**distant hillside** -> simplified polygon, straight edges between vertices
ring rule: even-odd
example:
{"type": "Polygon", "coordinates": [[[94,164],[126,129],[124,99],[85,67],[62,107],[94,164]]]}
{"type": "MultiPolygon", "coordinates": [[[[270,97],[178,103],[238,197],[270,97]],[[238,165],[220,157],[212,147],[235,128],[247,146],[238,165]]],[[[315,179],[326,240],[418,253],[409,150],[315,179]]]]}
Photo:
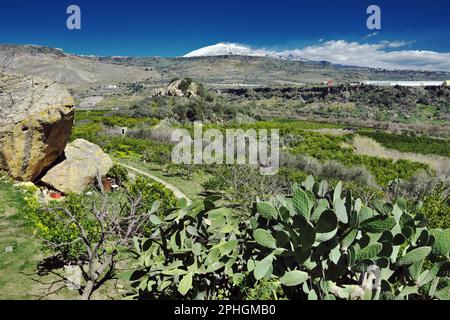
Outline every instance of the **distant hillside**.
{"type": "Polygon", "coordinates": [[[211,87],[268,86],[287,86],[324,83],[331,78],[336,83],[347,83],[366,80],[444,80],[450,77],[450,72],[433,72],[397,70],[393,71],[378,69],[334,65],[328,62],[298,61],[289,61],[264,57],[231,55],[233,56],[223,56],[180,58],[132,57],[104,57],[98,59],[104,62],[129,66],[138,66],[161,72],[162,77],[169,82],[172,78],[187,77],[193,78],[211,87]]]}
{"type": "Polygon", "coordinates": [[[392,123],[408,125],[416,125],[415,132],[428,126],[428,134],[446,136],[450,135],[450,87],[390,87],[339,85],[329,89],[325,86],[287,87],[279,88],[268,87],[252,88],[234,88],[220,89],[218,93],[230,100],[239,102],[243,107],[252,109],[255,113],[267,118],[280,117],[319,119],[328,121],[331,119],[338,120],[342,123],[346,123],[345,119],[355,119],[373,122],[365,126],[371,126],[376,122],[392,123]]]}
{"type": "Polygon", "coordinates": [[[123,81],[127,82],[140,80],[152,76],[159,76],[141,68],[115,65],[101,62],[97,60],[67,54],[60,50],[43,47],[32,46],[0,45],[0,72],[18,73],[41,76],[62,83],[72,86],[93,83],[111,83],[123,81]]]}
{"type": "Polygon", "coordinates": [[[286,61],[267,57],[247,56],[226,56],[179,58],[141,57],[108,57],[80,56],[67,54],[60,50],[43,47],[33,46],[0,45],[0,71],[37,75],[45,77],[68,85],[73,87],[97,83],[101,84],[122,82],[127,83],[141,82],[151,86],[159,86],[167,83],[174,78],[190,77],[211,87],[272,86],[295,86],[322,83],[332,78],[336,84],[367,80],[450,80],[450,73],[442,72],[393,71],[366,68],[334,65],[327,62],[297,61],[286,61]]]}

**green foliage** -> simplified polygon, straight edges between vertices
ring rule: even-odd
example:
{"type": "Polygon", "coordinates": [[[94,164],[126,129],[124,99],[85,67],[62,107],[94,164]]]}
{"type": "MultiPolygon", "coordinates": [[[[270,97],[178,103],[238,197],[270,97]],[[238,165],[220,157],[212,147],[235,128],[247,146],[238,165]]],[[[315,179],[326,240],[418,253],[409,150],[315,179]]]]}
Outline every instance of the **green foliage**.
{"type": "Polygon", "coordinates": [[[405,201],[400,199],[394,204],[377,201],[372,208],[364,205],[360,198],[356,199],[348,192],[343,196],[341,182],[332,191],[324,180],[320,185],[310,176],[304,183],[293,186],[292,196],[277,196],[269,201],[259,202],[254,206],[253,218],[239,222],[229,209],[217,208],[213,199],[206,199],[204,203],[196,203],[188,207],[183,203],[162,221],[156,221],[154,236],[149,239],[136,239],[135,250],[131,251],[140,267],[127,273],[123,277],[131,279],[134,289],[134,297],[165,298],[222,298],[242,296],[275,299],[279,297],[294,299],[376,299],[447,299],[450,286],[448,275],[449,253],[448,239],[450,230],[428,229],[425,217],[418,212],[420,205],[416,205],[414,211],[408,211],[405,201]]]}
{"type": "Polygon", "coordinates": [[[447,188],[442,185],[436,187],[431,193],[424,198],[423,203],[423,213],[427,218],[430,222],[430,226],[434,228],[446,229],[450,227],[450,199],[447,188]]]}
{"type": "Polygon", "coordinates": [[[242,108],[235,104],[228,101],[224,101],[221,97],[208,97],[205,98],[201,97],[192,97],[187,100],[177,100],[177,101],[172,110],[174,116],[178,120],[184,123],[187,122],[201,121],[206,123],[213,122],[229,122],[235,120],[240,116],[246,116],[250,118],[254,116],[250,110],[242,108]]]}
{"type": "Polygon", "coordinates": [[[323,162],[332,160],[337,161],[346,167],[363,166],[375,177],[377,183],[382,186],[387,186],[389,182],[399,178],[409,180],[418,170],[423,169],[427,170],[429,167],[423,164],[405,160],[394,161],[388,159],[356,154],[352,149],[342,148],[342,144],[346,142],[349,137],[341,136],[330,136],[312,132],[304,132],[302,135],[303,138],[298,145],[292,148],[292,153],[297,154],[308,155],[323,162]]]}
{"type": "Polygon", "coordinates": [[[204,168],[205,172],[212,177],[202,184],[206,193],[220,194],[227,200],[234,203],[240,207],[244,207],[246,211],[253,204],[254,200],[257,196],[264,199],[270,197],[274,194],[282,192],[290,188],[291,182],[283,175],[264,176],[260,174],[259,166],[245,165],[234,166],[232,165],[211,165],[204,168]]]}
{"type": "Polygon", "coordinates": [[[157,124],[159,120],[149,117],[145,117],[123,116],[114,112],[89,110],[90,111],[84,111],[80,110],[76,112],[75,119],[76,123],[82,124],[87,122],[99,125],[103,125],[112,127],[115,126],[122,127],[133,128],[144,125],[147,126],[152,126],[157,124]]]}
{"type": "MultiPolygon", "coordinates": [[[[80,229],[76,226],[75,222],[80,224],[83,228],[90,242],[94,243],[99,240],[102,228],[91,210],[95,207],[101,207],[103,201],[97,192],[93,192],[89,196],[85,195],[70,194],[62,201],[52,201],[45,207],[39,202],[34,188],[27,189],[25,198],[26,202],[25,211],[27,215],[33,222],[35,227],[40,235],[48,244],[45,249],[53,254],[59,253],[65,258],[75,261],[83,260],[86,256],[86,248],[80,240],[80,229]],[[74,218],[68,220],[68,212],[74,218]]],[[[163,211],[173,207],[176,201],[172,193],[162,185],[149,179],[137,178],[135,182],[129,182],[125,184],[126,188],[126,195],[135,199],[142,198],[136,214],[143,214],[148,212],[152,212],[154,202],[159,199],[160,209],[157,213],[161,214],[163,211]]],[[[129,207],[128,198],[121,194],[110,194],[114,199],[114,203],[111,203],[111,211],[121,207],[125,208],[129,207]]],[[[142,226],[141,233],[146,234],[146,226],[142,226]]]]}
{"type": "Polygon", "coordinates": [[[214,175],[204,182],[202,184],[203,189],[208,192],[214,192],[216,193],[226,191],[226,187],[227,189],[229,187],[226,180],[227,179],[222,176],[218,176],[214,175]]]}
{"type": "Polygon", "coordinates": [[[242,289],[245,293],[245,299],[250,300],[285,300],[286,298],[284,295],[282,288],[279,281],[274,279],[263,279],[251,288],[242,287],[242,289]]]}
{"type": "Polygon", "coordinates": [[[448,231],[426,229],[427,221],[423,215],[406,211],[403,200],[393,204],[377,202],[373,208],[365,207],[360,199],[354,199],[349,192],[343,197],[339,183],[334,190],[327,190],[327,183],[318,184],[310,177],[302,186],[294,185],[293,197],[277,197],[266,203],[264,207],[269,206],[280,213],[277,219],[266,219],[257,205],[252,226],[258,230],[265,227],[277,241],[276,248],[270,247],[254,238],[259,247],[250,258],[256,266],[265,266],[253,271],[254,280],[267,279],[279,279],[287,297],[305,299],[369,299],[442,298],[449,289],[447,273],[450,247],[445,246],[448,231]],[[434,264],[431,270],[423,268],[425,260],[432,257],[433,253],[445,256],[447,261],[434,264]],[[380,287],[374,287],[369,279],[379,273],[380,287]],[[358,282],[361,275],[365,277],[366,281],[358,282]],[[432,284],[439,285],[439,293],[432,284]]]}
{"type": "Polygon", "coordinates": [[[107,174],[108,177],[115,179],[117,183],[121,186],[122,186],[129,181],[128,174],[128,170],[124,167],[120,165],[116,164],[114,164],[107,174]]]}
{"type": "Polygon", "coordinates": [[[71,213],[78,223],[83,226],[89,239],[97,240],[100,233],[99,227],[90,211],[95,200],[91,197],[75,195],[74,194],[67,196],[64,202],[52,201],[48,207],[42,207],[38,201],[34,192],[28,191],[26,198],[26,204],[25,211],[27,215],[33,222],[38,232],[42,238],[50,244],[56,244],[46,246],[45,249],[53,254],[60,253],[66,258],[76,261],[83,260],[86,255],[85,248],[81,241],[78,241],[79,237],[79,232],[74,222],[67,224],[67,217],[64,211],[66,210],[71,213]]]}
{"type": "Polygon", "coordinates": [[[148,178],[141,177],[137,177],[135,181],[127,183],[126,187],[130,195],[135,198],[142,197],[142,203],[138,210],[145,213],[151,211],[154,202],[159,200],[160,206],[160,210],[157,212],[162,215],[163,211],[168,209],[174,207],[176,203],[176,199],[171,191],[165,188],[163,185],[148,178]]]}
{"type": "Polygon", "coordinates": [[[156,163],[159,164],[165,164],[170,160],[171,154],[172,146],[150,140],[146,140],[135,138],[114,136],[114,137],[103,135],[96,135],[89,140],[89,141],[98,145],[106,152],[116,157],[124,159],[138,159],[143,161],[156,163]]]}
{"type": "Polygon", "coordinates": [[[117,126],[121,127],[134,128],[143,125],[148,126],[152,126],[158,124],[158,120],[151,118],[142,118],[126,117],[122,117],[114,115],[102,119],[102,121],[105,125],[110,126],[117,126]]]}
{"type": "Polygon", "coordinates": [[[103,126],[101,124],[97,123],[84,123],[86,124],[81,124],[74,127],[71,134],[70,140],[73,141],[77,139],[84,139],[90,141],[95,141],[96,138],[99,133],[103,130],[103,126]]]}
{"type": "Polygon", "coordinates": [[[218,294],[230,297],[233,284],[241,281],[238,271],[242,268],[238,260],[240,247],[237,238],[240,234],[238,226],[238,221],[229,209],[216,208],[212,198],[201,202],[195,202],[187,207],[185,202],[179,201],[177,209],[172,210],[162,221],[155,221],[155,231],[153,237],[146,239],[135,239],[135,248],[129,252],[136,260],[138,268],[122,274],[121,279],[130,280],[134,291],[133,298],[168,298],[177,299],[181,298],[212,299],[218,298],[218,294]]]}
{"type": "Polygon", "coordinates": [[[371,138],[375,140],[387,148],[394,149],[404,152],[410,152],[424,154],[433,154],[450,157],[450,141],[447,139],[439,139],[422,136],[416,136],[400,135],[379,131],[359,130],[358,133],[371,138]]]}
{"type": "MultiPolygon", "coordinates": [[[[269,129],[276,129],[280,130],[280,134],[283,135],[289,134],[296,135],[302,134],[306,130],[329,129],[338,129],[345,128],[345,126],[337,124],[325,123],[309,121],[304,121],[285,119],[277,119],[272,121],[260,121],[253,123],[246,124],[244,123],[231,123],[227,125],[227,128],[241,129],[245,130],[250,129],[269,129]]],[[[204,127],[211,128],[215,128],[220,129],[223,127],[218,124],[212,124],[204,127]]]]}
{"type": "MultiPolygon", "coordinates": [[[[0,218],[1,222],[0,235],[0,289],[0,300],[29,300],[36,299],[36,292],[42,290],[42,285],[37,280],[45,282],[48,279],[37,278],[36,272],[36,268],[42,259],[41,243],[40,239],[36,236],[32,221],[26,217],[24,210],[27,201],[24,199],[34,195],[35,187],[24,187],[25,184],[17,184],[12,180],[0,174],[0,218]],[[14,252],[7,252],[6,247],[12,247],[14,252]]],[[[60,300],[64,296],[58,295],[60,300]]]]}
{"type": "Polygon", "coordinates": [[[183,78],[180,83],[179,88],[184,94],[189,88],[192,83],[193,82],[191,78],[183,78]]]}
{"type": "Polygon", "coordinates": [[[106,152],[116,157],[126,159],[138,159],[143,161],[161,164],[167,163],[170,158],[172,147],[171,145],[159,142],[149,139],[141,139],[132,137],[114,136],[109,135],[105,132],[105,128],[109,126],[118,126],[131,128],[136,127],[148,127],[154,125],[159,121],[153,118],[129,115],[125,116],[118,115],[104,111],[78,111],[76,114],[76,124],[71,136],[71,140],[82,138],[98,145],[106,152]]]}
{"type": "MultiPolygon", "coordinates": [[[[443,125],[448,121],[449,92],[448,88],[442,87],[416,88],[400,87],[358,86],[339,85],[330,90],[324,86],[309,86],[279,90],[275,89],[269,90],[265,89],[241,89],[240,96],[250,96],[253,104],[262,105],[261,108],[271,111],[275,114],[279,114],[280,108],[286,114],[296,112],[303,117],[308,116],[326,118],[334,120],[345,119],[346,123],[351,118],[359,118],[365,121],[376,120],[382,121],[423,124],[423,123],[443,125]],[[278,101],[275,105],[269,101],[278,101]]],[[[381,75],[374,74],[374,78],[381,75]]]]}
{"type": "MultiPolygon", "coordinates": [[[[351,171],[356,167],[365,168],[375,179],[377,184],[385,188],[392,180],[399,179],[409,180],[420,170],[430,170],[427,165],[406,160],[402,160],[394,161],[389,159],[356,154],[351,148],[344,148],[343,145],[350,142],[353,136],[352,134],[340,136],[328,135],[317,132],[309,131],[312,130],[326,128],[343,128],[343,126],[301,121],[263,121],[249,124],[233,124],[227,125],[227,128],[239,128],[244,130],[251,129],[265,129],[269,130],[274,129],[279,129],[282,141],[290,140],[284,151],[293,155],[300,156],[308,156],[314,158],[317,162],[316,166],[320,166],[320,172],[307,172],[315,176],[331,179],[331,175],[335,174],[334,178],[338,179],[353,178],[365,179],[363,171],[359,170],[351,171]]],[[[209,125],[204,128],[216,128],[224,130],[224,126],[216,125],[209,125]]],[[[290,175],[293,176],[297,173],[291,170],[290,175]]]]}

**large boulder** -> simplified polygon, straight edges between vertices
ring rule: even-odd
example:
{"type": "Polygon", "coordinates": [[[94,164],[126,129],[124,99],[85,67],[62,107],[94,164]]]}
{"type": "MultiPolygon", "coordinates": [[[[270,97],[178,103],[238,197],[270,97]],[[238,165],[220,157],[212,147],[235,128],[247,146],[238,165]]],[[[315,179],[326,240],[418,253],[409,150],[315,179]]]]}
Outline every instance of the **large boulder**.
{"type": "Polygon", "coordinates": [[[185,97],[196,97],[204,95],[204,89],[202,85],[188,78],[182,78],[184,79],[175,80],[169,84],[167,88],[160,88],[155,90],[153,94],[155,96],[162,96],[185,97]]]}
{"type": "Polygon", "coordinates": [[[48,171],[41,181],[47,185],[65,194],[72,193],[81,193],[90,185],[94,182],[98,174],[102,177],[106,175],[113,165],[111,158],[98,146],[82,139],[79,139],[67,145],[65,152],[65,160],[58,164],[48,171]]]}
{"type": "Polygon", "coordinates": [[[13,178],[23,181],[33,181],[63,153],[73,125],[74,111],[74,102],[69,92],[55,82],[37,77],[0,74],[0,170],[6,171],[13,178]]]}

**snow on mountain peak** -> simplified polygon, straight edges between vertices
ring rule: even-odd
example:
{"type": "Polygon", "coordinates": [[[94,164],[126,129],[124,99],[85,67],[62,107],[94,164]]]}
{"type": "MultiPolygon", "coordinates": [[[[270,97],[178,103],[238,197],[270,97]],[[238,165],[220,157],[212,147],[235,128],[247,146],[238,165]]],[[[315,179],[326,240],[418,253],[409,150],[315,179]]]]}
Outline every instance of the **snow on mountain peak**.
{"type": "Polygon", "coordinates": [[[302,61],[306,60],[301,57],[286,51],[282,52],[271,51],[264,49],[254,49],[248,46],[240,44],[234,43],[219,43],[214,45],[201,48],[184,55],[185,58],[199,57],[216,56],[232,55],[239,56],[245,56],[266,57],[285,60],[298,60],[302,61]]]}
{"type": "Polygon", "coordinates": [[[255,55],[260,56],[264,56],[264,53],[253,50],[249,47],[243,45],[232,43],[219,43],[214,45],[201,48],[197,50],[190,52],[183,57],[196,57],[209,56],[232,55],[255,56],[255,55]]]}

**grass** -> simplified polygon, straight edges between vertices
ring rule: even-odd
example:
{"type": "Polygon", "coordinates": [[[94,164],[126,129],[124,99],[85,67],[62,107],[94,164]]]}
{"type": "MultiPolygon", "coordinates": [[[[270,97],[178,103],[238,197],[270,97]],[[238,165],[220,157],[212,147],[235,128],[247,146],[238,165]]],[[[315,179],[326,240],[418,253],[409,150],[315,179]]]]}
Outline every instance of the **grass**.
{"type": "Polygon", "coordinates": [[[43,257],[40,251],[40,243],[32,231],[30,224],[19,209],[24,206],[24,202],[20,193],[7,181],[1,179],[0,184],[0,287],[0,299],[28,299],[33,298],[33,294],[35,290],[35,283],[29,275],[35,272],[37,264],[43,257]],[[14,252],[6,252],[6,247],[12,247],[14,252]]]}
{"type": "Polygon", "coordinates": [[[102,101],[98,103],[96,107],[100,109],[103,108],[103,109],[122,108],[128,108],[132,106],[142,100],[145,97],[139,96],[134,96],[136,95],[129,96],[123,95],[121,96],[106,96],[102,101]]]}
{"type": "Polygon", "coordinates": [[[406,122],[414,123],[419,124],[423,124],[423,123],[435,125],[444,125],[446,124],[445,120],[441,119],[439,119],[439,109],[435,106],[430,105],[418,104],[414,113],[409,119],[406,119],[406,122]]]}
{"type": "Polygon", "coordinates": [[[311,121],[307,121],[284,119],[279,118],[272,121],[260,121],[255,123],[243,124],[237,123],[239,124],[221,125],[213,124],[204,126],[205,129],[211,128],[226,129],[234,129],[238,128],[243,129],[279,129],[281,134],[285,134],[287,133],[294,134],[303,132],[305,130],[332,129],[342,129],[346,127],[344,125],[325,123],[311,121]]]}
{"type": "Polygon", "coordinates": [[[178,176],[174,176],[166,174],[163,170],[163,166],[158,164],[150,163],[144,163],[140,161],[131,159],[120,159],[120,162],[144,171],[169,183],[176,187],[192,200],[201,199],[200,193],[204,190],[201,184],[209,178],[203,173],[198,171],[194,173],[191,180],[186,180],[185,178],[178,176]]]}
{"type": "Polygon", "coordinates": [[[20,192],[13,187],[10,183],[4,180],[0,180],[0,300],[11,300],[34,299],[42,292],[37,283],[33,279],[38,264],[44,257],[40,249],[41,247],[39,239],[33,234],[33,230],[31,224],[20,210],[24,205],[24,201],[20,192]],[[12,247],[14,252],[5,252],[6,247],[12,247]]]}
{"type": "Polygon", "coordinates": [[[75,122],[85,122],[99,124],[99,125],[114,126],[133,128],[142,125],[152,126],[160,122],[156,119],[152,118],[138,118],[130,116],[125,116],[115,115],[113,116],[109,115],[107,111],[96,110],[87,110],[89,111],[81,110],[77,110],[75,117],[75,122]]]}

